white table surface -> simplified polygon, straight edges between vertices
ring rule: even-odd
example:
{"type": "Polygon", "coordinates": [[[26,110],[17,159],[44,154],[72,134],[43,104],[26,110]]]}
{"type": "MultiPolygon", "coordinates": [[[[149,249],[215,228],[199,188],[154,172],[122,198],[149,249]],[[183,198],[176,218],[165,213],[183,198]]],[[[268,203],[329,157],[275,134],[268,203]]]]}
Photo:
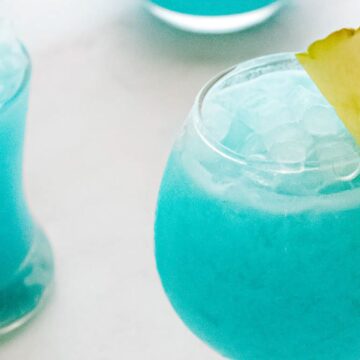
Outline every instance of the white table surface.
{"type": "Polygon", "coordinates": [[[7,10],[14,17],[21,34],[30,47],[34,62],[33,84],[26,145],[25,179],[28,198],[34,213],[48,233],[56,255],[56,291],[48,307],[27,328],[0,344],[0,360],[28,360],[197,359],[220,359],[217,355],[193,336],[175,315],[163,293],[156,273],[153,255],[153,237],[152,228],[157,191],[168,152],[197,92],[204,82],[221,70],[243,60],[268,53],[302,49],[313,40],[341,27],[359,25],[360,0],[297,0],[267,24],[246,32],[224,36],[198,36],[180,32],[162,24],[144,12],[137,1],[93,0],[83,1],[13,0],[7,10]]]}

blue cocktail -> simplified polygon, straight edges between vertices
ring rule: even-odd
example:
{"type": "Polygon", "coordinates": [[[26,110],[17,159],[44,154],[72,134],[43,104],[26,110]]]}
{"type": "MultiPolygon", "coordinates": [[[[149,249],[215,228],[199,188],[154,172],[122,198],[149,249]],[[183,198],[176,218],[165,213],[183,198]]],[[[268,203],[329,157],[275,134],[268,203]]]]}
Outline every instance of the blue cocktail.
{"type": "Polygon", "coordinates": [[[353,360],[360,358],[360,155],[359,148],[334,111],[290,53],[262,58],[242,64],[211,82],[199,95],[183,132],[172,151],[163,179],[159,196],[155,230],[157,265],[165,291],[177,313],[193,332],[219,352],[232,359],[251,360],[353,360]]]}
{"type": "Polygon", "coordinates": [[[52,255],[47,241],[44,235],[32,218],[24,198],[22,180],[22,157],[26,115],[28,103],[30,76],[30,63],[28,55],[22,46],[11,34],[6,24],[0,23],[0,30],[0,335],[10,331],[21,325],[33,315],[35,310],[44,300],[53,275],[52,255]]]}
{"type": "Polygon", "coordinates": [[[246,1],[240,0],[207,0],[203,1],[199,0],[148,0],[148,6],[151,12],[158,17],[176,27],[190,31],[206,33],[223,33],[236,31],[245,29],[258,24],[264,21],[278,11],[284,0],[252,0],[246,1]]]}

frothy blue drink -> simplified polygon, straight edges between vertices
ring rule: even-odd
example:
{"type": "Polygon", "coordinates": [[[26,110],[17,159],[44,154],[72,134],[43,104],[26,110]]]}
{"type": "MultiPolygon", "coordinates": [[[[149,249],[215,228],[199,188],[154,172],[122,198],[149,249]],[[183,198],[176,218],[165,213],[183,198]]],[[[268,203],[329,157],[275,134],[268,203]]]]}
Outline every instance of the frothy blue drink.
{"type": "Polygon", "coordinates": [[[285,54],[262,58],[242,64],[210,83],[200,94],[183,131],[174,148],[167,164],[159,195],[155,229],[157,266],[165,290],[175,310],[192,331],[220,353],[231,359],[252,360],[354,360],[360,358],[360,155],[358,147],[331,107],[296,61],[294,56],[285,54]]]}
{"type": "Polygon", "coordinates": [[[149,9],[157,16],[169,23],[177,27],[190,31],[210,33],[217,33],[237,31],[256,25],[264,21],[276,12],[280,7],[280,5],[284,0],[208,0],[149,0],[149,9]]]}
{"type": "Polygon", "coordinates": [[[46,239],[32,218],[25,200],[23,191],[22,176],[23,145],[25,129],[25,120],[27,111],[30,79],[30,64],[28,56],[22,45],[18,42],[5,22],[1,21],[0,26],[0,335],[12,330],[25,322],[42,302],[52,277],[52,260],[51,253],[46,239]]]}

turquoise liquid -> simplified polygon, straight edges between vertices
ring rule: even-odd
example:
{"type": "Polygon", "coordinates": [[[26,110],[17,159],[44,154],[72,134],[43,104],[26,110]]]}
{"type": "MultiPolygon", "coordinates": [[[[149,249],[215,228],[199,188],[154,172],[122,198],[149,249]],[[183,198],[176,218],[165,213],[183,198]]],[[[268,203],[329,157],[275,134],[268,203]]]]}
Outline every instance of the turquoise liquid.
{"type": "MultiPolygon", "coordinates": [[[[194,333],[220,353],[232,359],[247,360],[358,360],[360,356],[360,182],[358,177],[317,190],[315,188],[321,173],[315,173],[314,185],[309,185],[309,193],[303,192],[302,187],[309,173],[299,171],[294,173],[292,192],[284,190],[284,184],[290,176],[287,171],[277,175],[275,184],[250,179],[246,165],[235,164],[200,138],[191,116],[184,132],[175,146],[167,164],[159,195],[155,228],[157,266],[166,293],[179,316],[194,333]]],[[[275,75],[273,83],[259,82],[253,84],[265,88],[279,85],[275,75]]],[[[315,135],[318,143],[330,141],[335,135],[315,135]]],[[[332,175],[326,171],[321,175],[333,180],[332,175]]],[[[299,107],[294,109],[297,114],[303,110],[299,107]]],[[[298,85],[298,79],[294,79],[293,86],[298,85]]]]}
{"type": "Polygon", "coordinates": [[[212,16],[231,15],[244,13],[265,7],[277,1],[278,0],[206,0],[158,0],[150,0],[155,4],[169,10],[181,13],[195,15],[212,16]]]}
{"type": "MultiPolygon", "coordinates": [[[[33,314],[35,309],[41,304],[46,294],[53,275],[53,269],[52,254],[46,238],[32,218],[25,199],[22,178],[23,148],[25,129],[26,115],[28,107],[30,76],[30,69],[29,60],[23,48],[14,40],[5,36],[2,40],[0,63],[1,63],[0,80],[1,87],[0,96],[0,336],[23,324],[33,314]]],[[[4,31],[4,24],[0,22],[0,32],[4,31]]]]}
{"type": "Polygon", "coordinates": [[[156,224],[156,255],[158,268],[165,290],[175,309],[186,324],[201,338],[223,354],[235,359],[253,360],[358,359],[360,355],[360,250],[360,208],[326,211],[313,208],[293,214],[271,213],[249,206],[222,200],[201,189],[185,171],[178,153],[174,152],[169,161],[160,191],[156,224]]]}
{"type": "Polygon", "coordinates": [[[31,218],[29,213],[23,195],[22,180],[22,164],[23,142],[29,90],[28,85],[11,104],[0,111],[0,252],[1,256],[0,269],[0,287],[5,286],[11,281],[14,274],[25,257],[30,247],[29,239],[31,238],[34,231],[31,218]]]}

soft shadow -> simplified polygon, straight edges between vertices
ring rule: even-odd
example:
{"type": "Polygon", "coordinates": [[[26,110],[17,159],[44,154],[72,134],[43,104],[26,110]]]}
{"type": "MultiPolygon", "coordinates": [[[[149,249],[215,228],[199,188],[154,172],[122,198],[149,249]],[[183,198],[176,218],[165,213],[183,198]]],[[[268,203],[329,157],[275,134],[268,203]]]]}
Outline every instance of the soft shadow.
{"type": "Polygon", "coordinates": [[[209,63],[236,63],[246,59],[270,53],[299,50],[303,44],[301,30],[297,27],[301,26],[301,12],[296,4],[291,3],[286,6],[276,15],[264,23],[248,30],[231,34],[221,35],[208,35],[194,34],[175,29],[152,16],[142,7],[133,8],[121,18],[118,24],[122,29],[126,26],[132,28],[135,42],[141,47],[141,51],[147,53],[153,57],[166,57],[174,61],[181,62],[201,63],[205,61],[209,63]]]}

